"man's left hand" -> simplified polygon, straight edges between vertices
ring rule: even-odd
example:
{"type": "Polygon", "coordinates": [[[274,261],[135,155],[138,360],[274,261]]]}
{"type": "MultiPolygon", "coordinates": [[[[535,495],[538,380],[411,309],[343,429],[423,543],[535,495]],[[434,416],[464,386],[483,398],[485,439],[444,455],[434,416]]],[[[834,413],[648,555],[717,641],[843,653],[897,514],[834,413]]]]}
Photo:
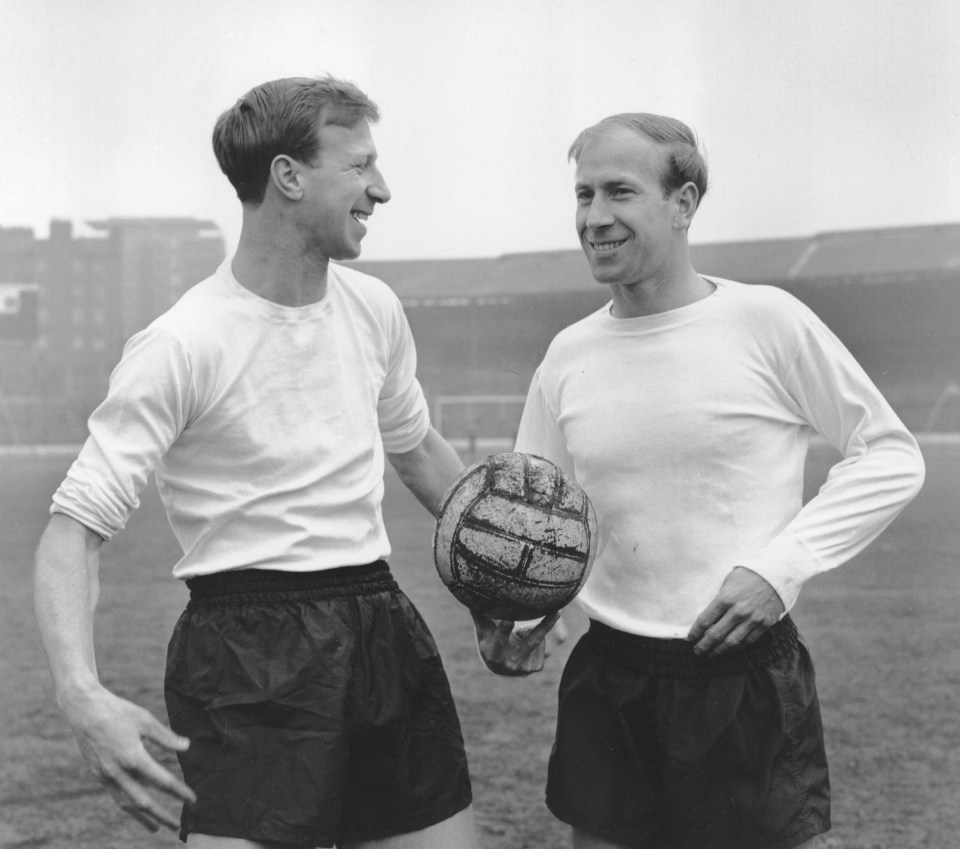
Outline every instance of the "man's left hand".
{"type": "Polygon", "coordinates": [[[489,671],[501,676],[526,676],[542,670],[547,654],[546,638],[548,633],[556,626],[555,639],[561,643],[566,637],[567,633],[559,611],[549,615],[532,628],[514,629],[514,622],[505,620],[497,621],[483,614],[472,613],[475,626],[478,647],[482,661],[489,671]]]}
{"type": "Polygon", "coordinates": [[[784,611],[784,605],[773,587],[757,573],[738,565],[727,575],[718,593],[703,612],[699,615],[688,635],[688,640],[694,643],[695,654],[707,656],[718,656],[744,645],[749,645],[755,642],[780,619],[784,611]]]}

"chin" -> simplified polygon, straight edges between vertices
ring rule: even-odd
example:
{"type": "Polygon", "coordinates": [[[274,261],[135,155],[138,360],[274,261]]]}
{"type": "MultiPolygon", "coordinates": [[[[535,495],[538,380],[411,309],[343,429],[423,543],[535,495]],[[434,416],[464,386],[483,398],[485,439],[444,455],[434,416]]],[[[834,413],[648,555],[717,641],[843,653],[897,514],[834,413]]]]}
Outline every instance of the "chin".
{"type": "Polygon", "coordinates": [[[596,282],[603,284],[612,284],[620,282],[618,278],[622,277],[622,272],[618,272],[615,268],[599,263],[590,262],[590,265],[592,274],[596,282]]]}
{"type": "Polygon", "coordinates": [[[361,248],[359,244],[355,246],[345,246],[338,250],[335,255],[331,256],[330,259],[337,261],[345,261],[354,260],[360,257],[361,253],[361,248]]]}

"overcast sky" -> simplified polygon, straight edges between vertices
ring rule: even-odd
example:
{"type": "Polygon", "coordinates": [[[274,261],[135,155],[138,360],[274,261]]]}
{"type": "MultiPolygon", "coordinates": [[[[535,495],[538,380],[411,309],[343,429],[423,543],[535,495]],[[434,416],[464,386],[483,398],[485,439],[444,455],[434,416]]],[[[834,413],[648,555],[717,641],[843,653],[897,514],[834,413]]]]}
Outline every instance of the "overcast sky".
{"type": "Polygon", "coordinates": [[[942,0],[352,0],[0,0],[0,226],[31,226],[44,236],[51,216],[82,222],[112,216],[191,216],[215,220],[232,246],[240,230],[240,208],[211,151],[209,137],[215,117],[254,84],[278,77],[330,73],[355,81],[380,105],[384,118],[373,131],[393,200],[372,218],[363,258],[463,257],[575,247],[572,173],[565,151],[580,129],[615,111],[651,111],[682,118],[697,130],[706,149],[713,183],[690,233],[694,243],[805,235],[824,230],[960,222],[960,1],[942,0]]]}

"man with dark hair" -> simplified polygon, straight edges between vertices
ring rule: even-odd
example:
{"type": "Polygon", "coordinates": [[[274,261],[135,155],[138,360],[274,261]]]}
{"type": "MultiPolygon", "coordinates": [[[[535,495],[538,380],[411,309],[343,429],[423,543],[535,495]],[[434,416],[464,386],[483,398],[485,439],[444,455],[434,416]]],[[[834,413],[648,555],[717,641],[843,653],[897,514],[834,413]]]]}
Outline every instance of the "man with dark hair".
{"type": "MultiPolygon", "coordinates": [[[[691,130],[677,120],[643,113],[611,116],[580,134],[569,153],[576,164],[577,232],[595,280],[610,287],[611,302],[555,337],[531,384],[515,448],[547,457],[575,476],[597,508],[600,542],[593,570],[578,600],[590,619],[590,629],[572,651],[561,681],[556,739],[549,766],[546,803],[558,818],[571,825],[576,849],[726,849],[807,847],[829,827],[829,783],[812,662],[789,614],[805,581],[848,560],[875,539],[919,489],[925,470],[916,443],[859,365],[815,315],[783,290],[700,275],[691,264],[687,233],[707,186],[707,168],[691,130]],[[811,432],[822,434],[843,456],[816,497],[802,505],[804,463],[811,432]]],[[[517,637],[478,619],[481,650],[490,668],[502,674],[526,674],[533,670],[517,652],[517,637]]]]}
{"type": "Polygon", "coordinates": [[[215,154],[243,204],[243,226],[236,254],[127,344],[105,400],[91,417],[89,439],[54,496],[51,519],[36,553],[36,608],[58,698],[88,763],[123,808],[152,831],[178,822],[151,792],[161,790],[184,802],[180,837],[195,847],[473,847],[471,790],[459,721],[437,649],[421,618],[397,586],[385,561],[390,551],[381,513],[385,456],[424,505],[433,512],[463,463],[433,428],[415,370],[414,344],[399,301],[382,282],[330,261],[357,258],[369,215],[390,198],[370,131],[378,108],[354,85],[330,78],[277,80],[254,88],[216,122],[215,154]],[[171,727],[104,688],[97,677],[92,633],[101,545],[122,530],[151,471],[184,555],[173,570],[190,588],[190,599],[170,642],[164,691],[171,727]],[[144,739],[179,753],[184,783],[149,756],[144,739]]]}

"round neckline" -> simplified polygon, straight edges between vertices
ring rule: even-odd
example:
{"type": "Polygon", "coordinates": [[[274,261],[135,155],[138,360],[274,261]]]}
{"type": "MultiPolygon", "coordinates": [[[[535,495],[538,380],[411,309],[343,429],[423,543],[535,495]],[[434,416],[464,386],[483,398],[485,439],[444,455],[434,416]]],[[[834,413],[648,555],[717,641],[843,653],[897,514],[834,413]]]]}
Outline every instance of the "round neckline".
{"type": "Polygon", "coordinates": [[[241,284],[236,278],[232,270],[232,257],[226,260],[221,268],[223,279],[232,294],[259,316],[275,322],[285,323],[309,321],[327,313],[331,310],[334,291],[341,284],[332,263],[328,266],[327,279],[327,289],[323,298],[313,303],[301,306],[288,306],[274,302],[255,293],[241,284]]]}
{"type": "Polygon", "coordinates": [[[669,310],[649,315],[621,318],[613,317],[612,312],[613,302],[609,301],[600,312],[600,320],[604,329],[614,333],[631,334],[658,331],[675,328],[697,320],[712,312],[724,298],[727,290],[726,281],[701,274],[701,277],[714,286],[714,291],[702,298],[689,304],[669,310]]]}

